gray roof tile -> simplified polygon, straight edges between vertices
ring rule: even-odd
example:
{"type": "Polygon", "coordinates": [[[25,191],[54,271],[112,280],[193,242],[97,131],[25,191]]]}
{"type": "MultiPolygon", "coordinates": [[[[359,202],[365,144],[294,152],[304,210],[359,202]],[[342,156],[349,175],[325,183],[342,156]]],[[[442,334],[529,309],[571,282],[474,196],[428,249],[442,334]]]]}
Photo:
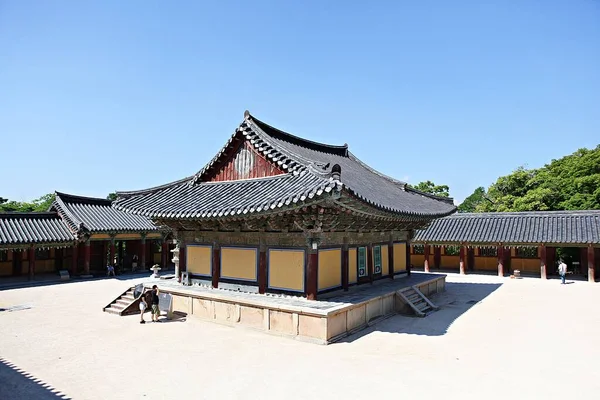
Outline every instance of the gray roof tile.
{"type": "Polygon", "coordinates": [[[33,212],[26,213],[12,212],[0,213],[0,245],[38,244],[51,243],[61,243],[72,242],[76,239],[74,235],[56,213],[52,212],[35,213],[33,212]]]}
{"type": "Polygon", "coordinates": [[[569,244],[600,244],[600,210],[585,210],[583,211],[565,211],[497,213],[458,213],[433,221],[427,229],[416,231],[413,241],[417,243],[439,243],[506,244],[538,244],[542,243],[569,244]]]}
{"type": "Polygon", "coordinates": [[[116,208],[152,217],[159,216],[176,217],[178,213],[189,218],[207,218],[243,212],[259,212],[266,209],[255,204],[262,202],[273,204],[296,202],[305,193],[309,193],[315,188],[335,187],[337,192],[343,192],[381,210],[403,216],[434,218],[448,215],[456,210],[451,199],[437,197],[408,188],[406,184],[375,171],[350,153],[347,146],[333,146],[314,142],[300,138],[272,127],[246,113],[244,121],[222,149],[206,166],[190,179],[185,179],[155,188],[134,192],[119,192],[120,198],[113,204],[116,208]],[[205,176],[226,152],[235,137],[243,137],[251,143],[257,151],[288,173],[276,178],[210,183],[204,181],[205,176]],[[332,183],[332,167],[337,164],[341,167],[340,179],[332,183]],[[249,184],[254,188],[251,197],[235,195],[245,192],[249,184]],[[218,192],[217,198],[207,193],[218,192]]]}
{"type": "Polygon", "coordinates": [[[111,207],[111,201],[106,199],[83,197],[56,192],[56,199],[51,209],[56,209],[73,231],[106,232],[156,231],[158,228],[152,221],[145,217],[124,212],[111,207]]]}

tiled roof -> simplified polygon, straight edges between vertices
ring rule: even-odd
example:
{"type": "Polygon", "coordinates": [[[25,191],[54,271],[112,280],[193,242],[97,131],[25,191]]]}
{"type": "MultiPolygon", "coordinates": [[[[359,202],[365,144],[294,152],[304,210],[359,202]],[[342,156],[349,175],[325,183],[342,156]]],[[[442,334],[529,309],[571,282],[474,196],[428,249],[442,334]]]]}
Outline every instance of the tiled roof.
{"type": "Polygon", "coordinates": [[[278,209],[304,203],[323,196],[329,196],[338,189],[339,182],[319,177],[305,171],[296,175],[290,174],[280,175],[273,177],[221,182],[208,182],[191,185],[187,182],[181,183],[151,192],[144,196],[134,196],[122,201],[115,202],[114,206],[118,208],[125,208],[129,212],[150,217],[175,218],[205,218],[257,213],[266,210],[278,209]]]}
{"type": "Polygon", "coordinates": [[[317,196],[330,194],[323,189],[328,186],[337,193],[343,193],[379,210],[401,216],[411,216],[434,218],[448,215],[456,210],[451,199],[437,197],[408,188],[406,184],[375,171],[350,153],[347,145],[333,146],[309,141],[276,129],[255,118],[246,112],[244,121],[219,153],[201,170],[189,180],[182,180],[155,188],[134,192],[119,192],[119,199],[113,204],[116,208],[149,216],[166,215],[176,217],[183,215],[194,218],[207,218],[224,215],[245,213],[252,208],[256,213],[268,209],[257,204],[284,205],[294,203],[313,190],[317,196]],[[234,140],[241,137],[250,142],[258,152],[287,172],[286,178],[246,180],[212,183],[204,182],[205,176],[227,153],[234,140]],[[251,200],[246,196],[236,196],[231,193],[243,193],[250,180],[256,185],[251,200]],[[216,191],[222,197],[206,196],[202,194],[216,191]],[[339,177],[333,173],[334,166],[341,171],[339,177]],[[318,193],[320,187],[323,193],[318,193]]]}
{"type": "Polygon", "coordinates": [[[56,192],[56,198],[51,208],[57,211],[73,231],[79,232],[83,231],[94,232],[115,232],[156,231],[158,228],[149,219],[145,217],[124,212],[111,207],[111,201],[106,199],[83,197],[56,192]]]}
{"type": "Polygon", "coordinates": [[[440,243],[533,244],[549,243],[564,244],[600,244],[600,210],[587,210],[585,211],[514,212],[508,213],[459,213],[433,221],[427,229],[416,231],[413,241],[420,243],[440,243]]]}
{"type": "Polygon", "coordinates": [[[46,212],[38,213],[30,212],[26,213],[14,212],[7,213],[0,213],[0,245],[37,244],[74,242],[76,238],[71,232],[67,226],[55,212],[46,212]]]}

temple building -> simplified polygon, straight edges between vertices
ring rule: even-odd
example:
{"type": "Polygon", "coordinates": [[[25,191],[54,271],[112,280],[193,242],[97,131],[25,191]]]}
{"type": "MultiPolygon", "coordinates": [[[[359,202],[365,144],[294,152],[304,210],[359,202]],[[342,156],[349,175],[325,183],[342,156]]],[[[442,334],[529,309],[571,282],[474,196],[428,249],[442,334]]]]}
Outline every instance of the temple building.
{"type": "Polygon", "coordinates": [[[197,283],[220,288],[242,288],[249,291],[293,294],[315,299],[320,294],[410,273],[409,246],[413,230],[425,227],[435,219],[446,216],[456,211],[451,199],[437,197],[414,190],[406,184],[376,171],[351,153],[347,145],[337,146],[313,142],[282,131],[263,122],[246,112],[243,121],[220,151],[195,175],[154,188],[119,193],[112,207],[121,212],[152,220],[156,226],[164,226],[170,229],[179,247],[179,265],[184,283],[197,283]]]}
{"type": "Polygon", "coordinates": [[[36,213],[0,213],[0,276],[11,276],[28,275],[32,279],[35,274],[54,273],[60,270],[67,270],[72,275],[106,274],[107,264],[115,265],[119,271],[130,270],[134,268],[145,269],[157,262],[165,268],[169,262],[169,229],[160,229],[147,218],[122,212],[112,207],[110,200],[77,196],[56,192],[54,201],[48,212],[36,213]]]}
{"type": "Polygon", "coordinates": [[[545,279],[550,275],[556,275],[558,258],[562,257],[567,264],[572,277],[581,276],[594,283],[596,272],[600,266],[600,210],[583,210],[581,211],[539,211],[533,212],[459,213],[436,220],[426,229],[417,230],[411,246],[411,263],[416,267],[422,267],[428,273],[431,269],[446,271],[458,271],[462,274],[473,272],[494,272],[501,276],[512,274],[516,271],[521,275],[537,276],[545,279]]]}

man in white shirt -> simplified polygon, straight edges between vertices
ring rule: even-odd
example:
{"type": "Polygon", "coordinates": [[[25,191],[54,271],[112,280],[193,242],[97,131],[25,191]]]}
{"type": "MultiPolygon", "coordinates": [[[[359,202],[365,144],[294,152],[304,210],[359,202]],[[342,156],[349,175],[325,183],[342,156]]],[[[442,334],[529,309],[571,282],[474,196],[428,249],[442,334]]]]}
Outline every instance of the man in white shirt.
{"type": "Polygon", "coordinates": [[[561,284],[565,284],[565,279],[567,271],[567,265],[563,262],[565,261],[561,259],[558,268],[558,272],[561,277],[561,284]]]}

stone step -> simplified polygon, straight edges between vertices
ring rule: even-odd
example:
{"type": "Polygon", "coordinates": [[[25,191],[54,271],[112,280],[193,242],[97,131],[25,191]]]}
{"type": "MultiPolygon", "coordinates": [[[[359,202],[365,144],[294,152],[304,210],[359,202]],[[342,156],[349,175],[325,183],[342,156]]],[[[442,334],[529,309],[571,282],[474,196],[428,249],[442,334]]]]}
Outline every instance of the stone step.
{"type": "Polygon", "coordinates": [[[120,300],[121,299],[132,301],[136,299],[134,297],[131,293],[131,295],[127,294],[122,296],[121,296],[120,300]]]}
{"type": "Polygon", "coordinates": [[[119,315],[121,311],[121,310],[114,309],[113,307],[109,307],[104,310],[104,311],[111,314],[119,315]]]}
{"type": "Polygon", "coordinates": [[[125,308],[125,306],[121,304],[116,303],[112,303],[114,304],[111,304],[110,308],[111,308],[121,311],[125,308]]]}
{"type": "Polygon", "coordinates": [[[116,305],[117,304],[125,306],[129,306],[127,305],[131,304],[132,300],[126,299],[121,298],[116,301],[116,305]]]}
{"type": "Polygon", "coordinates": [[[428,303],[424,303],[417,305],[417,309],[420,311],[425,312],[423,311],[427,309],[431,309],[431,308],[428,303]]]}

